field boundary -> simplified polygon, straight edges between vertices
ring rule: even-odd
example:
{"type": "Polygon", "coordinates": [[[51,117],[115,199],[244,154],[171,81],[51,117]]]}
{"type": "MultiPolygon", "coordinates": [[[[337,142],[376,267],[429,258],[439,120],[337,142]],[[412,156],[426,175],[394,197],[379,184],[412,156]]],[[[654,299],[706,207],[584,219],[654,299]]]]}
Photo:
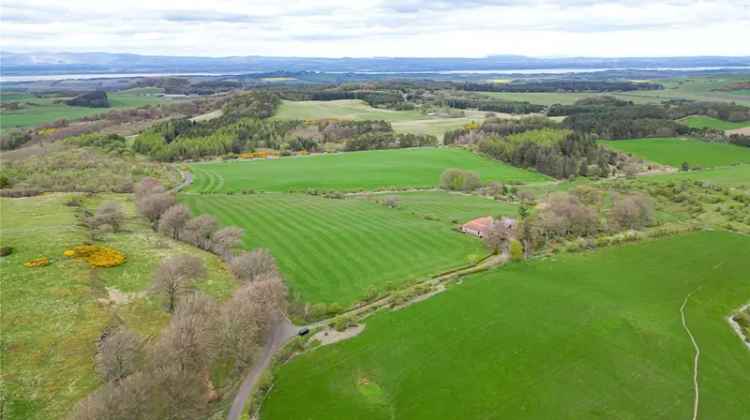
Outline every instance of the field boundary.
{"type": "Polygon", "coordinates": [[[694,396],[693,413],[692,420],[697,420],[698,418],[700,399],[700,391],[698,378],[699,370],[699,362],[701,351],[694,336],[688,326],[686,318],[685,309],[689,300],[693,294],[697,292],[701,287],[700,286],[688,294],[685,298],[680,308],[682,326],[687,333],[691,341],[695,351],[693,366],[693,376],[694,396]]]}
{"type": "MultiPolygon", "coordinates": [[[[738,322],[734,320],[734,313],[728,316],[727,320],[735,333],[736,333],[745,346],[750,350],[750,337],[746,337],[742,330],[741,326],[738,322]]],[[[750,303],[740,307],[738,310],[734,311],[736,313],[742,312],[750,309],[750,303]]]]}

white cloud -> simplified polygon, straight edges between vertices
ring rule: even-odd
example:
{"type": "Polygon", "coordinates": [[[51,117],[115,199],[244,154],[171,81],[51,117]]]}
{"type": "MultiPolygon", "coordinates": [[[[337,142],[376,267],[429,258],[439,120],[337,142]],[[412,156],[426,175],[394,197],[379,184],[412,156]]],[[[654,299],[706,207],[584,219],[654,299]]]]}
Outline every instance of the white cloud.
{"type": "Polygon", "coordinates": [[[596,1],[590,0],[551,1],[547,0],[363,0],[283,1],[279,2],[218,0],[204,4],[189,4],[183,0],[132,0],[125,2],[93,0],[18,0],[2,2],[0,13],[0,49],[12,51],[101,51],[155,54],[206,55],[345,56],[482,56],[494,54],[519,54],[543,56],[666,56],[689,55],[750,55],[750,0],[665,1],[623,0],[596,1]]]}

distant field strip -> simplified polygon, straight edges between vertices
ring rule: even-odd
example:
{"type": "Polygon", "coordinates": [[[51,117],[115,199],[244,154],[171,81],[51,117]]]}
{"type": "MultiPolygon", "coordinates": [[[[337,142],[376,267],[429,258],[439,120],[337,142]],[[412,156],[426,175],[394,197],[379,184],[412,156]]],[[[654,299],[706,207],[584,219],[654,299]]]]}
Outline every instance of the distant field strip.
{"type": "Polygon", "coordinates": [[[549,180],[546,176],[482,157],[466,150],[454,148],[416,148],[412,149],[383,150],[283,158],[270,160],[214,162],[191,164],[195,176],[190,192],[235,192],[249,189],[282,192],[314,189],[352,191],[398,188],[430,188],[438,185],[441,173],[448,168],[457,168],[476,171],[480,174],[482,181],[531,182],[549,180]]]}
{"type": "Polygon", "coordinates": [[[738,420],[750,414],[750,401],[747,397],[750,355],[726,323],[726,315],[747,301],[750,291],[749,237],[723,232],[700,232],[674,237],[519,263],[465,278],[462,283],[424,301],[396,312],[382,311],[367,319],[364,331],[356,337],[297,356],[274,372],[274,386],[263,404],[260,418],[267,420],[347,420],[521,419],[528,420],[571,419],[581,420],[636,419],[690,420],[694,411],[694,349],[681,324],[680,309],[686,295],[701,285],[700,299],[695,295],[689,300],[689,330],[704,352],[700,359],[700,415],[705,420],[738,420]]]}
{"type": "Polygon", "coordinates": [[[642,139],[604,141],[601,143],[613,149],[628,153],[647,160],[680,168],[683,162],[687,162],[692,167],[699,166],[705,168],[730,165],[740,163],[750,163],[750,148],[737,146],[729,144],[702,142],[704,141],[680,138],[650,138],[642,139]]]}
{"type": "Polygon", "coordinates": [[[678,122],[682,123],[692,128],[711,128],[723,130],[729,130],[750,127],[750,121],[738,122],[733,122],[725,121],[702,115],[692,115],[678,120],[678,122]]]}
{"type": "Polygon", "coordinates": [[[246,230],[245,248],[265,247],[270,249],[276,258],[296,298],[313,303],[337,303],[348,305],[364,297],[371,289],[381,290],[389,284],[395,285],[468,263],[468,255],[483,255],[485,251],[480,241],[451,230],[450,224],[425,219],[358,198],[341,200],[316,197],[302,194],[267,193],[248,195],[181,195],[179,199],[189,205],[196,213],[207,213],[216,216],[222,224],[239,226],[246,230]]]}

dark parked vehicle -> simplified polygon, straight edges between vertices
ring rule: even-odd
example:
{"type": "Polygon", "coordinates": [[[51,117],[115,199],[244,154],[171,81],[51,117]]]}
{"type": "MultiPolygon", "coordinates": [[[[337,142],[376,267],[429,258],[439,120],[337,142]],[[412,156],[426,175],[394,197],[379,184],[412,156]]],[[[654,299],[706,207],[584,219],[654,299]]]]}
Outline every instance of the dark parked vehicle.
{"type": "Polygon", "coordinates": [[[310,331],[309,328],[306,327],[301,329],[298,332],[298,336],[303,336],[307,335],[310,331]]]}

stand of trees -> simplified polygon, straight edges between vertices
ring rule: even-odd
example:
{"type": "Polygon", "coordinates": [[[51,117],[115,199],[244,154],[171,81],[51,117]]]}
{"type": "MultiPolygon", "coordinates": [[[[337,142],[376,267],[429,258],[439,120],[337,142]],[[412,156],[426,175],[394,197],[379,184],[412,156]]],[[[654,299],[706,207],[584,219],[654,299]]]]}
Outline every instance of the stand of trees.
{"type": "MultiPolygon", "coordinates": [[[[228,301],[221,303],[197,290],[194,283],[206,274],[202,259],[191,255],[176,255],[163,260],[154,272],[152,292],[162,298],[166,310],[172,314],[170,322],[156,340],[147,340],[127,328],[119,322],[104,331],[97,346],[96,369],[105,384],[77,405],[69,417],[76,420],[112,419],[116,420],[205,418],[210,415],[210,403],[221,397],[215,388],[211,373],[217,369],[224,371],[229,378],[236,377],[252,364],[276,324],[286,311],[287,290],[281,278],[275,261],[268,251],[261,250],[235,255],[233,250],[241,238],[242,231],[232,227],[220,228],[211,216],[191,217],[189,210],[174,202],[174,197],[155,180],[147,178],[135,188],[138,209],[160,232],[218,254],[226,260],[240,285],[228,301]]],[[[104,207],[104,214],[112,214],[111,208],[104,207]]],[[[231,388],[233,382],[220,384],[231,388]]]]}
{"type": "Polygon", "coordinates": [[[584,80],[550,80],[548,81],[526,82],[500,83],[466,83],[462,86],[463,90],[470,91],[501,92],[602,92],[625,91],[648,90],[656,90],[663,89],[663,85],[652,83],[638,83],[626,81],[606,81],[584,80]]]}
{"type": "Polygon", "coordinates": [[[505,101],[492,99],[468,98],[452,98],[445,101],[446,105],[453,108],[462,109],[477,109],[481,111],[487,111],[514,114],[524,114],[540,112],[544,110],[546,106],[533,104],[526,102],[505,101]]]}

